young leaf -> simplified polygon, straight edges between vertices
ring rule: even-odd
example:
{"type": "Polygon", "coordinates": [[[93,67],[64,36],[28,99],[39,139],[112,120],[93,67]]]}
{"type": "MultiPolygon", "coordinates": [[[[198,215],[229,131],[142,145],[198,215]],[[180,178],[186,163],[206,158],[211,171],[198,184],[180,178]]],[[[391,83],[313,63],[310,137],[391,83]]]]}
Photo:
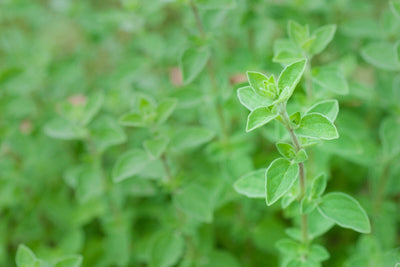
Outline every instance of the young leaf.
{"type": "Polygon", "coordinates": [[[299,47],[301,47],[303,43],[307,41],[309,37],[309,30],[308,25],[304,26],[303,26],[298,23],[294,21],[289,21],[288,26],[288,34],[291,40],[299,47]]]}
{"type": "Polygon", "coordinates": [[[295,257],[296,257],[299,255],[302,248],[300,244],[297,242],[287,238],[279,240],[276,244],[276,248],[280,251],[279,252],[292,258],[295,257]]]}
{"type": "Polygon", "coordinates": [[[69,121],[62,118],[56,118],[47,123],[44,127],[44,131],[46,135],[53,138],[65,140],[75,140],[84,139],[88,134],[88,133],[87,129],[81,126],[69,121]]]}
{"type": "Polygon", "coordinates": [[[295,130],[298,135],[304,137],[318,138],[325,140],[330,140],[335,139],[339,137],[339,135],[335,126],[327,117],[321,114],[317,113],[312,113],[304,116],[301,121],[299,128],[295,130]]]}
{"type": "Polygon", "coordinates": [[[191,184],[178,193],[174,197],[174,201],[175,205],[189,216],[197,220],[202,222],[211,223],[213,218],[213,210],[212,195],[203,187],[199,185],[195,184],[191,184]]]}
{"type": "Polygon", "coordinates": [[[300,163],[306,161],[308,158],[308,156],[305,150],[303,149],[302,149],[298,151],[294,159],[295,164],[296,163],[300,163]]]}
{"type": "Polygon", "coordinates": [[[315,244],[311,246],[308,256],[309,256],[309,258],[317,262],[325,261],[325,260],[329,259],[330,255],[328,251],[324,247],[320,245],[315,244]]]}
{"type": "Polygon", "coordinates": [[[287,91],[288,92],[284,94],[289,98],[291,96],[295,88],[299,82],[300,81],[305,69],[307,62],[306,58],[302,60],[298,61],[286,66],[280,74],[277,84],[278,88],[278,92],[280,95],[283,91],[287,91]]]}
{"type": "Polygon", "coordinates": [[[294,148],[291,144],[280,142],[279,142],[275,144],[280,154],[284,157],[290,160],[294,158],[296,155],[295,149],[294,148]]]}
{"type": "Polygon", "coordinates": [[[259,169],[261,170],[254,171],[250,173],[245,175],[235,182],[234,187],[234,188],[237,192],[250,198],[265,198],[265,169],[259,169]]]}
{"type": "Polygon", "coordinates": [[[296,180],[298,176],[299,171],[298,164],[291,164],[291,162],[286,159],[282,158],[278,158],[271,163],[266,171],[265,189],[266,191],[266,201],[267,205],[271,205],[281,198],[286,192],[288,192],[296,180]]]}
{"type": "Polygon", "coordinates": [[[345,228],[349,228],[362,233],[369,233],[371,230],[369,219],[365,211],[356,200],[352,197],[344,193],[339,192],[327,193],[322,199],[322,202],[319,204],[318,209],[321,214],[330,219],[339,225],[345,228]]]}
{"type": "Polygon", "coordinates": [[[149,140],[144,141],[143,145],[145,149],[152,158],[159,158],[165,150],[169,141],[169,138],[165,137],[160,137],[160,138],[149,140]]]}
{"type": "Polygon", "coordinates": [[[161,235],[156,239],[151,249],[151,253],[150,258],[151,262],[151,266],[158,267],[167,267],[174,266],[178,261],[181,257],[184,251],[184,241],[183,236],[172,231],[161,235]]]}
{"type": "Polygon", "coordinates": [[[17,267],[23,267],[30,266],[34,266],[35,260],[36,262],[36,257],[32,250],[30,249],[26,246],[22,244],[18,246],[18,247],[16,255],[16,263],[17,267]]]}
{"type": "Polygon", "coordinates": [[[83,125],[87,125],[94,117],[100,110],[101,107],[104,101],[104,95],[101,93],[96,93],[88,98],[87,102],[85,105],[83,115],[81,122],[83,125]]]}
{"type": "Polygon", "coordinates": [[[145,127],[147,126],[145,121],[144,121],[142,116],[140,114],[133,112],[134,113],[130,113],[122,115],[119,120],[120,124],[124,126],[141,127],[145,127]]]}
{"type": "Polygon", "coordinates": [[[250,85],[253,89],[258,95],[263,96],[267,98],[272,99],[276,96],[276,92],[270,91],[268,89],[266,85],[267,85],[269,79],[270,78],[259,72],[249,71],[247,71],[246,74],[250,85]]]}
{"type": "Polygon", "coordinates": [[[126,135],[121,127],[113,117],[109,116],[102,116],[95,119],[90,125],[92,138],[97,150],[102,152],[109,148],[109,147],[121,144],[125,142],[127,138],[126,135]]]}
{"type": "Polygon", "coordinates": [[[313,180],[311,187],[311,197],[316,198],[320,197],[323,193],[325,191],[327,183],[327,179],[325,175],[323,173],[313,180]]]}
{"type": "Polygon", "coordinates": [[[278,116],[278,114],[272,111],[270,107],[259,107],[261,108],[254,109],[249,115],[247,121],[246,132],[248,132],[260,127],[266,124],[278,116]]]}
{"type": "Polygon", "coordinates": [[[325,115],[331,122],[335,121],[339,111],[339,105],[337,100],[333,99],[331,100],[324,100],[317,103],[310,107],[306,112],[306,114],[315,113],[319,113],[325,115]]]}
{"type": "Polygon", "coordinates": [[[261,96],[255,93],[251,86],[248,86],[240,88],[237,91],[238,98],[241,104],[251,111],[257,108],[262,107],[267,107],[272,104],[272,100],[268,98],[264,97],[261,96]]]}
{"type": "Polygon", "coordinates": [[[343,95],[348,93],[349,92],[349,88],[348,84],[344,75],[340,69],[336,67],[322,67],[318,68],[314,68],[312,73],[313,77],[312,78],[315,83],[323,88],[323,89],[335,92],[335,93],[343,95]]]}
{"type": "Polygon", "coordinates": [[[307,197],[306,197],[302,199],[300,205],[300,213],[303,214],[308,214],[312,212],[317,206],[318,203],[317,202],[315,199],[311,199],[307,197]]]}
{"type": "Polygon", "coordinates": [[[112,178],[114,182],[120,182],[128,178],[138,174],[151,162],[151,160],[146,152],[142,150],[138,149],[134,149],[123,154],[119,157],[113,168],[112,173],[112,178]]]}
{"type": "Polygon", "coordinates": [[[167,99],[163,101],[158,105],[156,110],[157,114],[157,123],[160,124],[161,124],[167,120],[170,116],[174,110],[177,104],[177,100],[175,99],[167,99]]]}
{"type": "Polygon", "coordinates": [[[385,70],[396,71],[400,70],[400,63],[398,59],[396,50],[394,45],[390,43],[381,42],[379,43],[371,43],[366,46],[362,49],[361,54],[365,61],[377,67],[385,70]]]}
{"type": "Polygon", "coordinates": [[[178,131],[171,141],[171,148],[177,151],[185,150],[194,148],[210,141],[216,134],[210,130],[206,128],[192,126],[194,127],[187,127],[182,129],[178,131]]]}
{"type": "Polygon", "coordinates": [[[336,29],[336,25],[327,25],[317,29],[313,34],[314,40],[310,46],[309,50],[310,54],[314,55],[319,53],[323,51],[332,40],[334,36],[336,29]]]}
{"type": "Polygon", "coordinates": [[[55,267],[79,267],[81,266],[83,261],[83,257],[79,255],[71,255],[73,256],[69,256],[65,257],[57,262],[54,266],[55,267]]]}
{"type": "Polygon", "coordinates": [[[200,73],[204,69],[210,57],[211,53],[209,48],[205,47],[197,48],[192,47],[187,49],[183,52],[181,57],[180,64],[182,71],[184,83],[186,85],[192,82],[200,73]]]}

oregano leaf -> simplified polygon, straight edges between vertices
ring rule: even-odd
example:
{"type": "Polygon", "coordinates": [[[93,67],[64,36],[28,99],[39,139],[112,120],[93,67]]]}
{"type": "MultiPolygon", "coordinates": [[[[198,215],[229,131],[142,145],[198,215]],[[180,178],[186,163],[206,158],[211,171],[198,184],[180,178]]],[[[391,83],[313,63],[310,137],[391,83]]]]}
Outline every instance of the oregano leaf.
{"type": "Polygon", "coordinates": [[[337,100],[333,99],[329,100],[324,100],[316,103],[312,106],[306,111],[306,114],[313,113],[319,113],[325,115],[331,122],[335,121],[339,111],[339,104],[337,100]]]}
{"type": "Polygon", "coordinates": [[[251,86],[248,86],[240,88],[237,91],[238,98],[241,104],[251,111],[257,108],[262,107],[267,107],[271,105],[272,101],[272,100],[266,97],[263,97],[255,93],[251,86]]]}
{"type": "Polygon", "coordinates": [[[300,127],[294,131],[300,136],[307,137],[316,138],[326,140],[330,140],[335,139],[339,137],[339,135],[335,126],[327,117],[321,114],[317,113],[312,113],[304,116],[301,120],[300,127]]]}
{"type": "Polygon", "coordinates": [[[340,226],[345,228],[349,228],[362,233],[369,233],[371,230],[370,222],[368,217],[365,211],[358,202],[357,200],[347,194],[339,192],[334,192],[326,194],[323,198],[321,202],[318,207],[319,212],[326,217],[330,219],[340,226]]]}
{"type": "Polygon", "coordinates": [[[295,88],[301,79],[302,76],[306,67],[307,62],[306,58],[302,60],[298,61],[286,66],[280,74],[277,84],[278,88],[278,92],[280,95],[283,91],[287,91],[286,95],[288,99],[292,94],[295,88]]]}
{"type": "Polygon", "coordinates": [[[253,110],[249,115],[247,121],[246,132],[248,132],[260,127],[266,124],[278,116],[278,114],[277,113],[272,111],[270,107],[261,107],[253,110]]]}
{"type": "Polygon", "coordinates": [[[261,169],[252,172],[245,175],[235,182],[234,187],[234,188],[237,192],[250,198],[265,198],[265,169],[261,169]]]}
{"type": "Polygon", "coordinates": [[[266,171],[265,177],[266,177],[265,185],[266,195],[266,201],[267,205],[271,205],[281,198],[286,192],[288,192],[297,179],[299,171],[298,164],[291,164],[291,162],[286,159],[282,158],[278,158],[271,163],[266,171]]]}
{"type": "Polygon", "coordinates": [[[181,56],[180,64],[182,71],[184,84],[186,85],[190,83],[199,75],[206,65],[211,55],[210,49],[207,47],[190,47],[183,52],[181,56]]]}
{"type": "Polygon", "coordinates": [[[313,33],[313,37],[316,37],[315,38],[310,46],[309,51],[312,55],[318,54],[323,51],[332,40],[335,34],[336,29],[336,25],[327,25],[319,28],[315,31],[313,33]]]}

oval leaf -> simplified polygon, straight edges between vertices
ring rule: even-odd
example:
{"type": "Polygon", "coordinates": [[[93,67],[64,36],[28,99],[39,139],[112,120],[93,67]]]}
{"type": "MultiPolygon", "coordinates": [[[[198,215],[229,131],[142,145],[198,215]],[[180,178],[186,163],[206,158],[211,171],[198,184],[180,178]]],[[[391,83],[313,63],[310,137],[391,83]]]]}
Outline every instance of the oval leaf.
{"type": "Polygon", "coordinates": [[[291,162],[287,160],[282,158],[278,158],[272,162],[266,171],[265,178],[266,201],[267,205],[271,205],[281,198],[292,186],[296,180],[298,176],[299,172],[298,164],[291,164],[291,162]]]}
{"type": "Polygon", "coordinates": [[[325,195],[322,199],[322,201],[318,207],[319,212],[326,217],[330,219],[339,225],[345,228],[349,228],[362,233],[369,233],[371,230],[370,222],[368,217],[365,211],[357,201],[352,197],[344,193],[338,192],[334,192],[325,195]]]}
{"type": "Polygon", "coordinates": [[[261,107],[252,111],[249,115],[247,121],[246,132],[248,132],[260,127],[266,124],[278,116],[279,115],[274,112],[273,113],[269,107],[261,107]]]}
{"type": "Polygon", "coordinates": [[[317,29],[313,34],[315,38],[312,43],[310,49],[309,49],[311,54],[317,54],[323,51],[332,40],[334,36],[336,29],[336,25],[327,25],[317,29]]]}
{"type": "Polygon", "coordinates": [[[272,102],[272,100],[268,98],[264,97],[261,96],[255,93],[251,86],[247,86],[245,87],[239,88],[237,91],[238,98],[241,104],[251,111],[257,108],[261,107],[265,107],[269,106],[272,102]]]}
{"type": "Polygon", "coordinates": [[[183,253],[184,249],[184,240],[182,236],[173,232],[169,232],[159,236],[155,241],[152,247],[151,254],[151,266],[158,267],[167,267],[172,266],[176,264],[183,253]]]}
{"type": "Polygon", "coordinates": [[[135,149],[127,152],[120,156],[115,165],[112,171],[112,178],[114,182],[119,182],[140,173],[151,161],[148,155],[145,151],[139,149],[135,149]]]}
{"type": "Polygon", "coordinates": [[[209,49],[206,47],[196,48],[189,48],[184,51],[181,57],[181,61],[180,63],[182,71],[184,83],[186,85],[192,82],[200,73],[206,65],[211,54],[209,49]]]}
{"type": "Polygon", "coordinates": [[[327,100],[321,101],[315,104],[309,108],[306,112],[306,114],[315,113],[319,113],[325,115],[331,122],[335,121],[339,111],[339,105],[337,100],[333,99],[331,100],[327,100]]]}
{"type": "Polygon", "coordinates": [[[289,92],[285,93],[285,95],[289,98],[292,94],[295,88],[299,82],[303,74],[306,67],[307,62],[306,58],[302,60],[298,61],[291,64],[285,67],[281,73],[278,80],[278,85],[277,83],[279,93],[283,92],[284,90],[289,92]]]}
{"type": "Polygon", "coordinates": [[[321,114],[317,113],[312,113],[306,115],[301,119],[300,128],[296,129],[296,133],[300,136],[305,137],[317,138],[325,140],[330,140],[335,139],[339,137],[339,135],[335,126],[327,117],[321,114]]]}
{"type": "Polygon", "coordinates": [[[250,198],[265,198],[265,169],[259,169],[261,170],[254,171],[242,177],[237,181],[236,182],[235,181],[234,188],[237,192],[250,198]]]}

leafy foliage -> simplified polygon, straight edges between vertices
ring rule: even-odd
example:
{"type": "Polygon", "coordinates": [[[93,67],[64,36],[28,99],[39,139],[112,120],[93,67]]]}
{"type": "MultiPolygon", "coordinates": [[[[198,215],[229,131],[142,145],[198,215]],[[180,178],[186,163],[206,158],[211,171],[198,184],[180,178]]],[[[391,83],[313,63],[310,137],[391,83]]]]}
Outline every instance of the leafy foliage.
{"type": "Polygon", "coordinates": [[[338,1],[185,0],[47,1],[3,0],[0,6],[0,266],[68,267],[89,266],[153,266],[207,267],[220,266],[395,266],[400,264],[399,237],[400,112],[400,64],[399,55],[400,1],[338,1]]]}

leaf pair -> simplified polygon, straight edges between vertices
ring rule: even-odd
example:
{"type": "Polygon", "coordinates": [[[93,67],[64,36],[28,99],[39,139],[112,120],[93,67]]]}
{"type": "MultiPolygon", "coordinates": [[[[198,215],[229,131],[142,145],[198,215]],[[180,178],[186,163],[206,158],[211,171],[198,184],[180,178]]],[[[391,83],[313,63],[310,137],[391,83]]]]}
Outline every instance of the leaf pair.
{"type": "Polygon", "coordinates": [[[251,131],[264,125],[279,116],[276,105],[289,99],[300,80],[304,72],[307,62],[305,59],[295,62],[285,67],[279,76],[277,83],[273,76],[268,77],[258,72],[247,72],[250,86],[245,87],[238,89],[238,97],[240,102],[252,112],[248,115],[246,130],[247,132],[251,131]]]}

